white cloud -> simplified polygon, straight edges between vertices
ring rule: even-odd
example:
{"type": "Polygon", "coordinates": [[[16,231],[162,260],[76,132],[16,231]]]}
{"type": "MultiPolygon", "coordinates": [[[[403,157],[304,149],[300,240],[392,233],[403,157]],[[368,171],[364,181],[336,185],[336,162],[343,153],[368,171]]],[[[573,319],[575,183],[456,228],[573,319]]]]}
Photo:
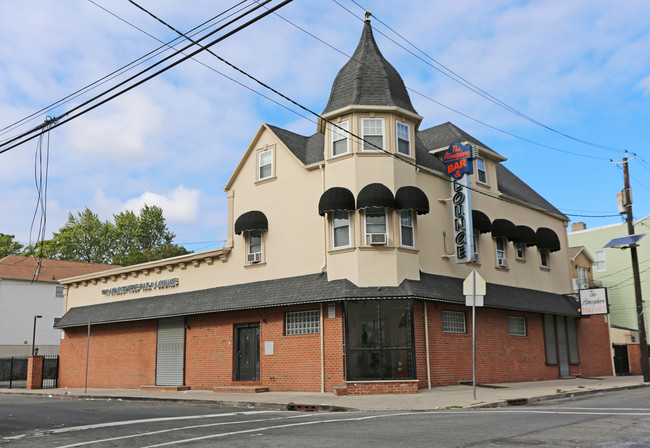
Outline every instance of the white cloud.
{"type": "Polygon", "coordinates": [[[638,90],[639,89],[643,91],[644,96],[649,96],[650,94],[650,76],[648,76],[639,81],[637,85],[638,90]]]}

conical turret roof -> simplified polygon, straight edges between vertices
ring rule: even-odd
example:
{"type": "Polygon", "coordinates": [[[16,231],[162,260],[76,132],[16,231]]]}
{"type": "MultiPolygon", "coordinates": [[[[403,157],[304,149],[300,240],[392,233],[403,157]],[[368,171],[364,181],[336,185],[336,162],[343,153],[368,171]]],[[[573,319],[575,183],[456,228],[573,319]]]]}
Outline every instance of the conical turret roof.
{"type": "Polygon", "coordinates": [[[324,114],[352,105],[375,106],[396,106],[416,114],[404,83],[398,72],[382,55],[374,39],[370,20],[366,19],[360,42],[351,58],[338,73],[332,86],[329,101],[323,113],[324,114]]]}

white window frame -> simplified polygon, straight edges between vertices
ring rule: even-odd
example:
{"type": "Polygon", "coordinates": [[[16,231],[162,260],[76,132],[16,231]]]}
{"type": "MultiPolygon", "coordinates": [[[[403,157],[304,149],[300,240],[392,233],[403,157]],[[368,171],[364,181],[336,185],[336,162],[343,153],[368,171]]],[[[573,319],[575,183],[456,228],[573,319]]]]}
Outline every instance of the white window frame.
{"type": "Polygon", "coordinates": [[[320,310],[307,310],[303,311],[289,312],[285,313],[285,336],[295,335],[316,334],[320,333],[320,310]]]}
{"type": "Polygon", "coordinates": [[[267,148],[269,149],[262,150],[258,152],[258,170],[257,172],[258,176],[258,180],[263,180],[271,178],[274,176],[274,155],[273,148],[267,148]],[[262,169],[270,165],[269,175],[262,177],[262,169]],[[269,162],[263,165],[262,164],[262,160],[264,155],[269,154],[269,162]]]}
{"type": "Polygon", "coordinates": [[[411,147],[410,129],[411,129],[409,124],[400,121],[396,121],[396,153],[411,157],[412,152],[411,147]],[[400,151],[400,141],[405,141],[407,144],[408,151],[404,152],[400,151]],[[406,129],[406,139],[400,137],[400,126],[404,126],[406,129]]]}
{"type": "Polygon", "coordinates": [[[526,318],[522,316],[508,316],[508,327],[510,336],[518,336],[523,337],[527,336],[526,318]]]}
{"type": "Polygon", "coordinates": [[[339,123],[332,124],[331,129],[331,157],[337,157],[341,156],[350,152],[348,135],[349,128],[349,121],[343,121],[339,123]],[[342,141],[345,140],[345,151],[337,154],[335,154],[335,143],[342,141]],[[344,129],[344,131],[338,128],[344,129]]]}
{"type": "Polygon", "coordinates": [[[415,230],[414,215],[413,210],[401,210],[399,215],[400,223],[400,244],[402,247],[415,248],[415,230]],[[405,230],[410,230],[412,244],[406,244],[404,241],[404,234],[405,230]],[[404,217],[409,217],[410,225],[408,223],[405,225],[402,219],[404,217]]]}
{"type": "Polygon", "coordinates": [[[547,249],[539,249],[540,259],[540,266],[543,268],[549,268],[550,266],[550,259],[549,250],[547,249]]]}
{"type": "Polygon", "coordinates": [[[478,157],[476,159],[476,173],[478,183],[487,184],[487,173],[486,168],[485,159],[478,157]]]}
{"type": "MultiPolygon", "coordinates": [[[[252,230],[247,232],[247,239],[246,243],[247,249],[247,255],[256,253],[260,253],[260,259],[262,258],[263,248],[263,230],[252,230]],[[255,232],[255,234],[259,233],[259,251],[252,252],[252,239],[255,232]]],[[[253,263],[248,263],[251,264],[253,263]]]]}
{"type": "Polygon", "coordinates": [[[351,238],[351,226],[350,211],[335,211],[331,213],[332,240],[332,247],[336,249],[346,247],[350,247],[352,243],[351,238]],[[347,227],[348,240],[348,244],[337,244],[336,237],[336,229],[347,227]],[[344,225],[336,225],[336,219],[345,220],[348,222],[344,225]],[[345,214],[346,218],[341,217],[337,217],[337,214],[345,214]]]}
{"type": "Polygon", "coordinates": [[[467,333],[466,325],[466,321],[465,312],[461,311],[442,310],[442,331],[445,333],[467,333]]]}
{"type": "Polygon", "coordinates": [[[579,266],[577,270],[579,289],[587,289],[589,285],[588,277],[587,272],[587,268],[579,266]]]}
{"type": "Polygon", "coordinates": [[[362,118],[361,122],[362,138],[365,141],[362,141],[362,152],[380,152],[385,149],[385,125],[384,118],[362,118]],[[376,149],[370,146],[366,148],[365,140],[367,136],[371,136],[375,137],[381,135],[381,149],[376,149]],[[377,121],[381,123],[381,134],[371,133],[366,133],[366,123],[371,121],[377,121]]]}
{"type": "Polygon", "coordinates": [[[505,237],[497,237],[496,239],[495,237],[495,242],[496,258],[499,259],[507,259],[507,255],[506,251],[507,247],[507,242],[505,237]],[[503,244],[501,249],[499,249],[499,243],[503,244]]]}
{"type": "Polygon", "coordinates": [[[516,243],[515,246],[516,254],[516,258],[519,260],[525,260],[526,245],[523,243],[516,243]]]}
{"type": "Polygon", "coordinates": [[[596,251],[595,254],[595,271],[598,272],[605,272],[606,270],[606,262],[605,251],[596,251]]]}
{"type": "Polygon", "coordinates": [[[363,214],[364,216],[364,240],[367,246],[370,243],[368,234],[369,235],[373,233],[383,233],[381,232],[368,232],[368,227],[367,216],[369,212],[374,213],[378,213],[379,209],[383,211],[384,219],[384,226],[386,237],[388,243],[388,210],[384,207],[371,207],[365,209],[363,214]]]}
{"type": "Polygon", "coordinates": [[[475,229],[473,233],[472,256],[472,260],[476,262],[480,262],[479,245],[479,232],[475,229]]]}

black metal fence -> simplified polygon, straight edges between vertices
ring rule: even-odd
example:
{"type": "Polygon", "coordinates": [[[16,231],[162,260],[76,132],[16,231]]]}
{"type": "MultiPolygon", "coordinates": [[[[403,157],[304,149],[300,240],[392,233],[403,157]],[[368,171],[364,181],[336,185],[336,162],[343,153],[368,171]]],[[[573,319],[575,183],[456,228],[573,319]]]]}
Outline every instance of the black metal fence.
{"type": "Polygon", "coordinates": [[[0,358],[0,388],[25,388],[26,386],[28,362],[28,357],[7,357],[5,358],[0,358]]]}
{"type": "Polygon", "coordinates": [[[59,355],[45,355],[43,363],[43,377],[42,388],[44,389],[57,388],[58,384],[59,359],[59,355]]]}

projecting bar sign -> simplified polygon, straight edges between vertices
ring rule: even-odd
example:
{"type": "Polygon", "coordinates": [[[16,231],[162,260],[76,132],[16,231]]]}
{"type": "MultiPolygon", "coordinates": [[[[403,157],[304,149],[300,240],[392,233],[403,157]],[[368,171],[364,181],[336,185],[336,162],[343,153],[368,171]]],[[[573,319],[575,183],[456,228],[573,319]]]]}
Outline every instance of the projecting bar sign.
{"type": "Polygon", "coordinates": [[[583,289],[579,291],[580,305],[580,311],[582,315],[608,314],[609,310],[607,292],[607,288],[594,288],[590,289],[583,289]]]}

